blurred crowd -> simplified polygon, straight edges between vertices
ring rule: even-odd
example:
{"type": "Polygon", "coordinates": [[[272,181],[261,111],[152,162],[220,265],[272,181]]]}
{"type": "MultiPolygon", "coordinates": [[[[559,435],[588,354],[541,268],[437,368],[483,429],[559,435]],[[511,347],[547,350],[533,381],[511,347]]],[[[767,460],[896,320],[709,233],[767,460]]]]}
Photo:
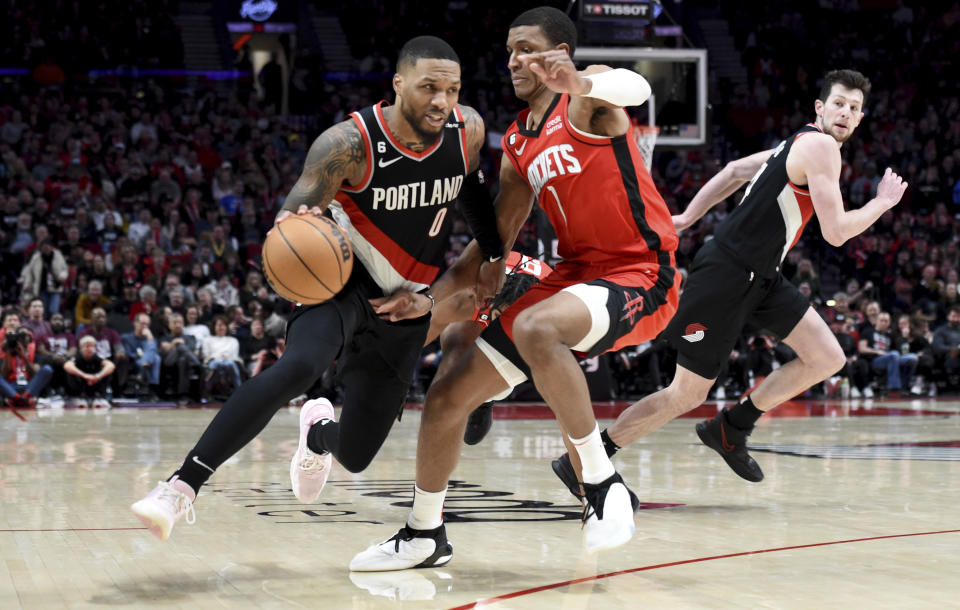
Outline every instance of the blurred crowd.
{"type": "MultiPolygon", "coordinates": [[[[356,59],[353,79],[327,81],[303,52],[294,58],[291,87],[302,91],[292,115],[280,115],[245,85],[186,88],[154,80],[114,81],[108,86],[69,78],[80,69],[125,63],[171,66],[182,64],[182,44],[151,44],[156,35],[179,41],[171,15],[176,2],[98,2],[111,19],[85,19],[83,2],[57,2],[59,10],[34,14],[20,2],[8,1],[0,53],[3,62],[33,68],[32,77],[7,80],[0,89],[0,281],[2,364],[0,392],[9,404],[28,406],[41,396],[58,395],[96,407],[124,397],[192,402],[225,396],[244,379],[270,366],[283,351],[286,316],[292,307],[266,287],[258,264],[262,239],[299,172],[312,137],[351,111],[387,97],[396,50],[410,32],[425,31],[472,44],[460,49],[465,83],[461,100],[482,112],[492,134],[502,132],[522,105],[514,98],[505,64],[502,38],[516,7],[449,1],[428,28],[413,4],[361,0],[338,10],[356,59]]],[[[867,232],[837,249],[825,244],[814,221],[782,269],[829,322],[848,355],[848,366],[814,393],[868,397],[876,393],[931,394],[960,388],[957,232],[960,225],[960,101],[955,82],[943,71],[960,42],[947,34],[960,18],[956,4],[949,12],[901,5],[896,12],[863,9],[854,19],[873,36],[865,43],[843,25],[852,17],[842,9],[791,2],[755,11],[722,2],[751,80],[745,89],[711,79],[713,138],[704,149],[656,151],[652,173],[669,206],[679,213],[701,185],[727,161],[771,146],[812,118],[819,76],[830,67],[856,67],[874,80],[861,128],[843,148],[842,192],[849,208],[869,201],[885,167],[892,167],[912,183],[904,201],[867,232]]],[[[632,398],[666,384],[673,372],[670,346],[657,341],[607,357],[613,397],[632,398]]],[[[740,392],[793,356],[788,348],[761,328],[743,336],[714,390],[720,397],[740,392]]],[[[685,266],[737,200],[734,196],[681,236],[678,262],[685,266]]],[[[447,260],[452,261],[469,238],[465,222],[455,219],[447,260]]],[[[519,249],[536,256],[538,220],[533,216],[521,234],[519,249]]],[[[498,151],[494,145],[483,163],[496,175],[498,151]]],[[[336,379],[321,381],[329,392],[336,379]]]]}

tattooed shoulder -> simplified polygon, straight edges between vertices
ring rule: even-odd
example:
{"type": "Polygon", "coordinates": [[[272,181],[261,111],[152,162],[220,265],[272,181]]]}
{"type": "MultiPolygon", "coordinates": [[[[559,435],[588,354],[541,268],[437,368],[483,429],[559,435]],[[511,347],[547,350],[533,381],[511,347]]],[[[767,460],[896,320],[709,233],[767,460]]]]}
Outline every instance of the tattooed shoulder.
{"type": "Polygon", "coordinates": [[[470,106],[459,105],[464,118],[468,147],[469,147],[472,159],[478,159],[478,154],[485,144],[485,129],[483,120],[479,113],[470,106]]]}

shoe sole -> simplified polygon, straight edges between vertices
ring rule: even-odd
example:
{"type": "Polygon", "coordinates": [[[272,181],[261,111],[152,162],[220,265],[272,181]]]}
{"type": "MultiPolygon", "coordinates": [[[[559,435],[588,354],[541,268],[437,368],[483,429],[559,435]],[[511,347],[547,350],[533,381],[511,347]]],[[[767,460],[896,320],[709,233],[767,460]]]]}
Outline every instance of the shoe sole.
{"type": "Polygon", "coordinates": [[[746,480],[752,482],[759,482],[763,480],[764,476],[761,471],[758,478],[748,473],[744,474],[739,471],[737,462],[732,462],[715,438],[709,432],[707,425],[707,421],[696,424],[696,432],[702,443],[720,455],[726,463],[737,475],[746,480]]]}
{"type": "Polygon", "coordinates": [[[149,505],[139,507],[140,501],[131,505],[131,509],[134,514],[149,531],[162,541],[168,540],[172,527],[164,531],[163,524],[167,519],[162,520],[157,518],[157,514],[150,509],[149,505]]]}
{"type": "Polygon", "coordinates": [[[585,549],[590,555],[611,550],[624,545],[631,540],[635,533],[635,526],[631,521],[631,527],[616,531],[613,536],[609,536],[606,540],[606,545],[590,547],[585,545],[585,549]]]}

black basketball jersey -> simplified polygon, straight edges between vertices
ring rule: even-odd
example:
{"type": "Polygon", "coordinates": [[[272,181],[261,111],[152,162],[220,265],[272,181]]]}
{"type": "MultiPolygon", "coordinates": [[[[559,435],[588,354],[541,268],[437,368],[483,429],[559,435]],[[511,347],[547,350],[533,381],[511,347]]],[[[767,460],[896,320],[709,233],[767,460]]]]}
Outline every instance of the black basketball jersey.
{"type": "Polygon", "coordinates": [[[777,274],[786,253],[796,244],[814,211],[808,188],[793,184],[787,175],[786,160],[793,143],[804,134],[820,132],[814,124],[808,124],[779,144],[772,155],[761,167],[753,177],[741,202],[716,229],[715,236],[716,242],[750,269],[762,277],[771,277],[777,274]]]}
{"type": "Polygon", "coordinates": [[[452,112],[439,139],[423,152],[414,152],[398,141],[388,129],[383,112],[385,101],[349,115],[357,124],[365,140],[367,167],[362,183],[354,187],[344,182],[330,206],[331,213],[338,224],[347,232],[357,258],[384,292],[390,294],[400,288],[416,291],[426,288],[434,281],[443,265],[448,241],[450,208],[458,196],[468,169],[468,153],[463,116],[458,107],[452,112]]]}

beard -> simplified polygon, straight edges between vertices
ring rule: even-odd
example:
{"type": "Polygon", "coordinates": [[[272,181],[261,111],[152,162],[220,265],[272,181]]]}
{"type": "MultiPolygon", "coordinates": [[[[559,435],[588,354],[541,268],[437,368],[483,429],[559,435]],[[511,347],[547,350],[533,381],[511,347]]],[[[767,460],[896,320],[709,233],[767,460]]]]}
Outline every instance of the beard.
{"type": "Polygon", "coordinates": [[[443,128],[435,132],[427,130],[423,125],[424,119],[423,115],[418,115],[415,110],[409,107],[401,100],[400,107],[401,114],[414,131],[420,138],[423,144],[428,147],[432,145],[439,139],[442,134],[443,128]]]}

